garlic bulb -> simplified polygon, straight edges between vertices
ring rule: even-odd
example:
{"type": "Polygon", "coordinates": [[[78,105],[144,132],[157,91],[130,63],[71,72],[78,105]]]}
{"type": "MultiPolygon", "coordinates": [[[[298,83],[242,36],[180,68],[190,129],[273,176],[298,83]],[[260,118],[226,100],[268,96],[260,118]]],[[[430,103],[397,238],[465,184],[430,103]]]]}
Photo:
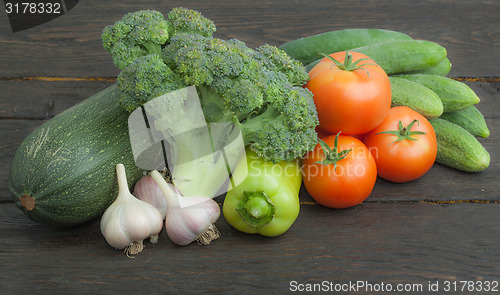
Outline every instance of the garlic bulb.
{"type": "Polygon", "coordinates": [[[140,179],[136,182],[134,189],[134,193],[133,195],[137,198],[150,204],[157,208],[161,215],[163,219],[165,219],[167,210],[167,201],[155,180],[149,175],[145,175],[140,179]]]}
{"type": "Polygon", "coordinates": [[[165,225],[166,231],[171,241],[179,245],[186,245],[196,240],[200,245],[208,245],[213,240],[218,238],[220,234],[214,224],[218,219],[220,215],[220,210],[219,206],[212,198],[201,196],[196,196],[184,197],[173,189],[165,180],[158,171],[154,171],[150,174],[158,184],[164,195],[168,204],[165,225]]]}
{"type": "Polygon", "coordinates": [[[101,218],[100,226],[101,232],[110,246],[120,249],[125,249],[124,251],[128,256],[140,253],[144,247],[143,240],[156,235],[161,231],[163,224],[163,219],[160,213],[154,206],[136,198],[129,192],[124,165],[119,163],[116,167],[119,191],[118,196],[114,202],[110,205],[101,218]]]}

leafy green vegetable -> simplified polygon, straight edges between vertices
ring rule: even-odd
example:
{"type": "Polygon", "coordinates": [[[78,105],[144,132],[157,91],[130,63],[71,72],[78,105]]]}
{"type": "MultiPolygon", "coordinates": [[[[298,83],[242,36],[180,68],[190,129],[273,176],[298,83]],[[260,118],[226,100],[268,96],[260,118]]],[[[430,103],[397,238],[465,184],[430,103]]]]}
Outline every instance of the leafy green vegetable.
{"type": "Polygon", "coordinates": [[[123,68],[118,78],[118,84],[123,93],[122,104],[130,111],[160,95],[192,84],[197,87],[204,113],[208,122],[232,122],[240,127],[246,145],[250,145],[259,156],[273,162],[293,159],[303,155],[317,144],[317,135],[314,129],[318,123],[316,110],[311,93],[302,87],[309,78],[301,63],[291,58],[283,51],[273,46],[265,44],[254,50],[246,46],[244,42],[235,39],[225,40],[213,37],[212,33],[216,30],[213,22],[205,18],[198,12],[184,8],[175,8],[168,15],[168,19],[161,18],[159,12],[148,10],[128,14],[121,20],[105,29],[102,37],[106,48],[114,48],[118,46],[129,50],[109,50],[114,60],[129,66],[123,68]],[[163,49],[160,57],[156,48],[150,51],[152,41],[163,49]]]}
{"type": "MultiPolygon", "coordinates": [[[[225,40],[211,36],[216,29],[213,23],[198,12],[184,8],[175,8],[169,13],[167,19],[161,18],[157,11],[141,11],[126,15],[123,19],[105,29],[102,38],[115,63],[122,71],[118,77],[118,85],[122,92],[121,104],[130,112],[158,96],[189,86],[195,86],[207,123],[231,123],[239,127],[242,133],[244,144],[251,147],[259,157],[272,162],[289,161],[301,156],[313,149],[317,142],[315,128],[319,123],[312,93],[303,87],[309,77],[301,63],[293,59],[277,47],[265,44],[253,50],[238,39],[225,40]],[[118,45],[121,49],[115,50],[118,45]],[[158,47],[162,49],[159,54],[158,47]]],[[[187,162],[184,153],[191,153],[199,144],[197,137],[177,139],[177,156],[187,162]]],[[[176,117],[175,113],[186,114],[190,111],[181,104],[167,102],[163,112],[156,115],[176,117]]],[[[203,169],[192,168],[184,176],[191,184],[207,175],[217,174],[209,168],[203,169]]],[[[171,134],[178,134],[180,130],[190,130],[199,128],[199,123],[194,120],[181,120],[176,125],[179,130],[167,130],[171,134]]],[[[159,118],[158,122],[169,121],[159,118]]]]}

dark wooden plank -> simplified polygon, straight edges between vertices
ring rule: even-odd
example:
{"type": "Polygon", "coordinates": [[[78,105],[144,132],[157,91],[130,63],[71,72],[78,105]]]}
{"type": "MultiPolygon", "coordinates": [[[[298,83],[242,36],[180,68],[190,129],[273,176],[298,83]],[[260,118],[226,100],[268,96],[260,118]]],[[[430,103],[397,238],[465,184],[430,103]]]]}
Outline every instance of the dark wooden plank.
{"type": "MultiPolygon", "coordinates": [[[[500,92],[500,82],[465,81],[477,94],[482,100],[477,106],[484,114],[491,131],[490,138],[481,140],[490,153],[492,160],[490,167],[481,173],[465,173],[436,164],[424,177],[408,184],[395,184],[379,179],[372,194],[367,201],[392,201],[399,200],[408,201],[431,200],[499,200],[500,195],[496,193],[500,190],[500,184],[497,180],[500,170],[500,163],[497,155],[500,154],[500,123],[497,112],[500,107],[500,102],[497,98],[500,92]]],[[[46,118],[54,115],[108,86],[112,82],[54,82],[32,81],[5,81],[0,83],[8,94],[0,94],[1,109],[0,116],[6,118],[23,118],[27,116],[34,119],[46,118]]],[[[42,124],[44,120],[0,120],[0,132],[3,136],[0,139],[0,201],[11,201],[7,186],[7,177],[11,162],[18,145],[33,129],[42,124]]],[[[310,197],[304,190],[301,195],[304,201],[311,201],[310,197]]]]}
{"type": "MultiPolygon", "coordinates": [[[[216,223],[223,236],[208,246],[191,245],[184,247],[174,246],[162,231],[157,246],[147,244],[145,250],[134,259],[129,259],[107,245],[100,233],[98,220],[73,229],[57,230],[32,223],[10,204],[0,205],[0,236],[14,239],[0,238],[0,283],[5,294],[26,294],[55,292],[53,294],[98,294],[143,293],[164,294],[171,291],[182,291],[195,294],[212,292],[232,294],[243,292],[247,294],[285,293],[290,290],[290,282],[309,283],[362,281],[390,284],[407,283],[427,285],[429,281],[438,281],[441,285],[448,280],[497,280],[500,269],[499,245],[500,241],[499,204],[455,204],[446,206],[422,203],[418,204],[367,204],[347,210],[332,210],[314,205],[303,205],[298,219],[289,231],[280,237],[268,238],[240,233],[233,229],[222,218],[216,223]]],[[[349,294],[371,294],[362,290],[349,294]]]]}
{"type": "Polygon", "coordinates": [[[214,1],[143,1],[139,2],[130,0],[117,2],[90,0],[81,2],[66,15],[40,26],[13,34],[5,21],[0,24],[0,35],[2,77],[47,76],[84,77],[114,77],[118,73],[101,45],[100,34],[105,25],[111,24],[128,12],[144,9],[155,9],[165,12],[176,6],[182,6],[198,10],[214,21],[218,27],[217,36],[225,38],[237,38],[247,42],[251,48],[265,43],[277,45],[293,39],[330,30],[360,27],[396,30],[406,33],[417,39],[425,39],[440,43],[448,49],[449,56],[453,63],[452,76],[498,76],[500,53],[498,36],[500,32],[500,19],[497,2],[493,0],[470,1],[466,0],[427,1],[377,1],[355,0],[347,2],[322,0],[305,3],[301,1],[287,1],[285,6],[282,1],[232,1],[224,5],[214,5],[214,1]]]}
{"type": "Polygon", "coordinates": [[[43,121],[27,120],[0,120],[0,132],[1,136],[0,143],[0,202],[9,202],[12,200],[8,186],[8,176],[13,158],[18,147],[26,136],[37,127],[43,123],[43,121]]]}
{"type": "Polygon", "coordinates": [[[54,116],[114,83],[106,81],[45,81],[36,80],[32,81],[0,81],[0,89],[2,89],[2,93],[0,93],[0,119],[20,119],[43,120],[49,119],[54,116]]]}
{"type": "Polygon", "coordinates": [[[114,82],[76,81],[0,81],[0,89],[2,89],[2,93],[0,93],[0,134],[2,134],[0,141],[0,202],[11,200],[7,187],[7,180],[11,162],[18,147],[22,141],[29,133],[48,119],[60,113],[95,93],[111,85],[114,82]]]}

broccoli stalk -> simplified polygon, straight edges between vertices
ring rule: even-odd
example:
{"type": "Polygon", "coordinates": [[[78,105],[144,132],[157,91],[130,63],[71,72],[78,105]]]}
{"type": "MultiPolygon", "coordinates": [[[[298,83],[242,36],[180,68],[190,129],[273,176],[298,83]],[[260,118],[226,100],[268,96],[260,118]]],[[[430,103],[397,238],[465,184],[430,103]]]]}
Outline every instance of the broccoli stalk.
{"type": "MultiPolygon", "coordinates": [[[[128,55],[126,51],[110,51],[114,60],[126,60],[127,64],[118,77],[118,85],[122,92],[121,104],[130,112],[159,96],[187,86],[194,86],[197,92],[205,120],[209,123],[231,123],[240,129],[245,145],[249,146],[261,157],[271,162],[290,161],[313,149],[317,142],[315,127],[319,124],[311,92],[302,87],[309,78],[302,64],[288,56],[285,52],[272,45],[263,45],[255,49],[248,48],[244,42],[235,39],[225,40],[213,37],[215,26],[198,12],[183,8],[175,8],[168,15],[167,19],[156,18],[157,12],[142,13],[133,19],[140,24],[147,23],[149,27],[140,31],[151,34],[141,40],[155,40],[162,28],[167,26],[168,36],[165,41],[157,42],[162,49],[161,56],[154,50],[149,50],[145,43],[130,42],[130,34],[120,31],[123,26],[120,21],[103,32],[104,44],[131,44],[130,51],[141,48],[141,55],[128,55]],[[117,31],[112,35],[122,37],[117,41],[109,42],[109,31],[117,31]]],[[[189,163],[193,165],[178,170],[176,186],[192,186],[190,193],[208,195],[206,183],[221,184],[216,180],[226,177],[228,173],[222,173],[215,162],[193,161],[197,156],[200,137],[194,136],[189,138],[177,139],[170,144],[175,146],[175,164],[189,163]],[[180,185],[181,179],[190,185],[180,185]]],[[[186,131],[197,128],[197,121],[182,107],[174,107],[166,100],[171,109],[156,112],[157,121],[174,120],[178,129],[186,131]]],[[[163,130],[168,135],[176,130],[163,130]]],[[[163,123],[155,123],[160,130],[163,123]]]]}
{"type": "Polygon", "coordinates": [[[204,118],[195,87],[190,87],[170,92],[143,105],[149,117],[149,124],[162,133],[167,142],[166,151],[169,166],[171,173],[172,181],[184,196],[197,196],[202,195],[211,197],[216,196],[229,178],[229,168],[225,160],[230,157],[234,166],[237,157],[244,148],[242,143],[239,150],[230,149],[222,150],[235,137],[228,133],[228,124],[207,124],[204,118]],[[204,181],[209,177],[211,181],[204,181]]]}

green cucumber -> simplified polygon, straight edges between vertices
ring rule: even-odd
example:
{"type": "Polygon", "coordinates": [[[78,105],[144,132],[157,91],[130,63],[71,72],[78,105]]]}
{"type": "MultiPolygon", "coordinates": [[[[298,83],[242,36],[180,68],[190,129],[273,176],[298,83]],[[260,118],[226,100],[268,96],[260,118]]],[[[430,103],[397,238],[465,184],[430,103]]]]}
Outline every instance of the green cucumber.
{"type": "Polygon", "coordinates": [[[437,144],[438,148],[436,161],[441,164],[466,172],[478,172],[487,168],[490,163],[490,155],[481,143],[470,132],[456,124],[440,118],[436,118],[430,120],[436,134],[437,144]]]}
{"type": "Polygon", "coordinates": [[[308,72],[310,72],[313,67],[318,64],[321,60],[322,59],[318,59],[306,65],[305,66],[305,70],[308,72]]]}
{"type": "Polygon", "coordinates": [[[474,106],[470,106],[463,109],[455,111],[443,113],[440,118],[454,123],[462,127],[468,131],[475,136],[479,136],[484,138],[488,138],[490,134],[489,130],[484,117],[480,111],[474,106]]]}
{"type": "Polygon", "coordinates": [[[430,41],[422,40],[400,40],[394,41],[374,44],[352,49],[352,51],[363,53],[372,59],[381,67],[385,70],[388,75],[398,73],[421,70],[438,65],[445,57],[446,59],[447,52],[445,48],[438,44],[430,41]]]}
{"type": "Polygon", "coordinates": [[[479,103],[480,99],[471,88],[462,82],[438,75],[420,74],[413,74],[409,75],[397,75],[397,77],[402,78],[419,83],[433,90],[440,98],[443,104],[444,112],[448,112],[466,108],[467,107],[479,103]]]}
{"type": "Polygon", "coordinates": [[[415,82],[391,76],[389,78],[391,85],[392,105],[395,106],[401,105],[409,107],[421,114],[428,119],[439,117],[443,112],[443,105],[437,94],[428,88],[415,82]]]}
{"type": "Polygon", "coordinates": [[[117,196],[117,184],[115,170],[116,164],[122,163],[126,168],[130,186],[142,176],[142,171],[136,167],[132,153],[128,130],[128,113],[119,106],[120,91],[114,84],[50,119],[29,134],[17,149],[11,167],[8,184],[16,206],[34,221],[52,226],[63,227],[80,224],[101,215],[117,196]]]}
{"type": "Polygon", "coordinates": [[[451,64],[450,60],[446,57],[440,63],[436,65],[422,70],[418,70],[405,73],[403,74],[432,74],[437,75],[444,76],[448,75],[451,70],[451,64]]]}
{"type": "Polygon", "coordinates": [[[285,51],[293,58],[300,61],[305,65],[309,64],[322,56],[321,53],[326,54],[330,54],[335,52],[347,50],[371,44],[396,40],[411,40],[410,36],[399,32],[380,29],[345,29],[326,32],[293,40],[282,44],[279,48],[285,51]]]}

